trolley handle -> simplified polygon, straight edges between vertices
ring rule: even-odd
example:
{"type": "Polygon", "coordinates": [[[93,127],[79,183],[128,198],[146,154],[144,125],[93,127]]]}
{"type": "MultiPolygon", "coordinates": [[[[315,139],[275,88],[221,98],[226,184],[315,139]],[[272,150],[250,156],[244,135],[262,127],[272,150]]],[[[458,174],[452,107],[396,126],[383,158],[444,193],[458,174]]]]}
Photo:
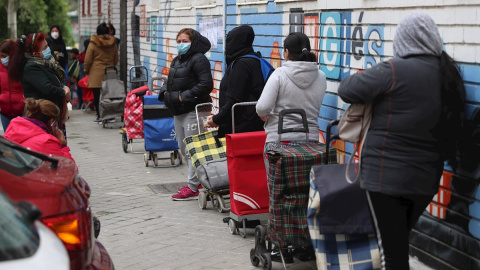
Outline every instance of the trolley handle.
{"type": "Polygon", "coordinates": [[[160,88],[162,87],[154,87],[154,81],[162,81],[162,83],[166,83],[165,82],[167,79],[167,77],[151,77],[151,86],[148,88],[153,92],[159,92],[158,90],[162,89],[160,88]]]}
{"type": "MultiPolygon", "coordinates": [[[[131,66],[129,70],[130,77],[130,81],[131,83],[136,82],[134,83],[143,82],[148,82],[148,70],[145,66],[139,65],[135,65],[137,66],[131,66]],[[140,73],[145,76],[140,76],[136,79],[133,78],[135,78],[132,73],[132,70],[136,70],[139,69],[145,71],[140,73]],[[142,78],[144,77],[145,79],[142,78]]],[[[136,74],[138,74],[137,72],[136,74]]]]}
{"type": "Polygon", "coordinates": [[[330,143],[334,140],[336,140],[340,138],[338,134],[336,134],[332,136],[332,128],[337,125],[338,125],[339,121],[340,120],[331,120],[327,126],[327,131],[325,141],[326,139],[326,164],[329,164],[330,162],[330,154],[329,156],[330,150],[330,143]]]}
{"type": "Polygon", "coordinates": [[[257,101],[251,101],[249,102],[244,102],[236,103],[232,106],[231,110],[232,120],[232,134],[235,134],[235,124],[234,111],[237,106],[249,106],[256,105],[257,103],[257,101]]]}
{"type": "Polygon", "coordinates": [[[302,109],[284,109],[286,110],[282,110],[279,114],[278,129],[279,138],[278,136],[278,141],[281,142],[281,134],[293,132],[305,132],[306,134],[306,141],[309,142],[309,130],[305,111],[302,109]],[[301,118],[302,118],[303,128],[283,128],[283,119],[286,114],[300,114],[301,118]]]}
{"type": "Polygon", "coordinates": [[[203,130],[204,124],[203,126],[203,122],[200,121],[199,110],[200,107],[204,107],[208,106],[209,108],[208,112],[211,112],[213,107],[213,103],[209,102],[207,103],[201,103],[196,105],[195,108],[196,116],[197,120],[198,130],[199,134],[201,134],[203,130]]]}
{"type": "Polygon", "coordinates": [[[105,69],[105,75],[106,75],[108,70],[111,69],[115,70],[116,75],[118,72],[117,67],[112,65],[109,66],[106,66],[105,69]]]}

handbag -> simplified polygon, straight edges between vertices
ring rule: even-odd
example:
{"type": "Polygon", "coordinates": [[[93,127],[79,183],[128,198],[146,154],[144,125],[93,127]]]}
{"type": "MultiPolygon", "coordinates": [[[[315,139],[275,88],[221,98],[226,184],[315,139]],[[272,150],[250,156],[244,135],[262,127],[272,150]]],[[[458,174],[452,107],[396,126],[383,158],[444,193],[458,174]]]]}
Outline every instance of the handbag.
{"type": "Polygon", "coordinates": [[[347,171],[347,164],[313,165],[310,175],[310,187],[307,218],[310,234],[316,254],[316,261],[318,270],[335,269],[355,269],[364,270],[381,269],[380,253],[378,249],[377,241],[365,191],[361,189],[358,182],[350,184],[345,181],[345,172],[354,173],[353,167],[347,171]]]}
{"type": "Polygon", "coordinates": [[[360,172],[361,168],[360,164],[361,154],[367,133],[371,122],[372,116],[372,104],[351,104],[342,116],[338,124],[338,134],[341,140],[357,144],[354,150],[347,163],[345,174],[346,182],[352,183],[356,182],[360,176],[360,172]],[[352,181],[348,172],[350,167],[353,162],[354,157],[357,150],[359,157],[359,166],[358,173],[354,181],[352,181]],[[359,150],[360,144],[361,146],[359,150]]]}
{"type": "Polygon", "coordinates": [[[218,138],[218,130],[212,130],[199,134],[186,137],[184,140],[191,162],[195,170],[202,164],[214,160],[227,157],[226,152],[226,147],[225,138],[218,138]]]}

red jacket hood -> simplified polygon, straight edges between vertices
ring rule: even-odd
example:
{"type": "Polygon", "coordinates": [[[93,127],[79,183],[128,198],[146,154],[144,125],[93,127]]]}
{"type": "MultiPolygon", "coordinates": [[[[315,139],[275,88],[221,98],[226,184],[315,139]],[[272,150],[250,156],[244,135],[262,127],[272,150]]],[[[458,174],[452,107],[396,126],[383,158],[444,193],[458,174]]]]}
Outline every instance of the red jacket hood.
{"type": "Polygon", "coordinates": [[[74,161],[73,157],[71,156],[69,147],[61,145],[60,141],[54,136],[50,134],[30,121],[22,117],[15,117],[10,123],[4,135],[4,138],[21,145],[34,151],[41,152],[41,153],[67,157],[74,161]]]}

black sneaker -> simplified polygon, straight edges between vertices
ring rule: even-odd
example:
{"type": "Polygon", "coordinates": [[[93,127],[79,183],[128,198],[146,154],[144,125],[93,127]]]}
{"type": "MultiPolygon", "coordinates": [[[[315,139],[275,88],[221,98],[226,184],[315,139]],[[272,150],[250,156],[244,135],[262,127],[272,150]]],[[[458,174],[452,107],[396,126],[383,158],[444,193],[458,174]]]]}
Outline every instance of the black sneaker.
{"type": "Polygon", "coordinates": [[[307,261],[314,260],[316,259],[315,252],[315,251],[312,245],[311,247],[304,247],[296,248],[293,253],[294,253],[294,257],[295,257],[302,261],[307,261]]]}
{"type": "MultiPolygon", "coordinates": [[[[270,255],[272,261],[282,263],[282,258],[279,249],[273,249],[270,255]]],[[[293,256],[294,255],[286,250],[283,250],[282,253],[285,263],[293,263],[294,259],[293,256]]]]}

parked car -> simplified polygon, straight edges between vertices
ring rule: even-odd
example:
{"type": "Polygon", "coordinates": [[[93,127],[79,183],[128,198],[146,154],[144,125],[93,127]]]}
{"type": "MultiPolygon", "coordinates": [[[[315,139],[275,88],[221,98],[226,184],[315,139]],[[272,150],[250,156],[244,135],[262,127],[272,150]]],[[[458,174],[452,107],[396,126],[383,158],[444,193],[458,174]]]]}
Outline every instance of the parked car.
{"type": "Polygon", "coordinates": [[[29,269],[46,270],[66,270],[70,269],[69,260],[69,256],[65,247],[58,237],[47,227],[37,220],[42,213],[33,205],[27,202],[14,203],[0,190],[0,270],[25,270],[29,269]]]}
{"type": "Polygon", "coordinates": [[[113,269],[113,263],[106,249],[96,238],[99,231],[95,232],[93,227],[100,228],[98,219],[94,227],[94,221],[89,203],[90,189],[87,183],[77,172],[77,168],[74,162],[67,158],[45,155],[25,148],[0,137],[0,187],[13,201],[27,201],[37,206],[43,212],[39,219],[55,233],[63,242],[69,254],[71,270],[98,269],[113,269]]]}

